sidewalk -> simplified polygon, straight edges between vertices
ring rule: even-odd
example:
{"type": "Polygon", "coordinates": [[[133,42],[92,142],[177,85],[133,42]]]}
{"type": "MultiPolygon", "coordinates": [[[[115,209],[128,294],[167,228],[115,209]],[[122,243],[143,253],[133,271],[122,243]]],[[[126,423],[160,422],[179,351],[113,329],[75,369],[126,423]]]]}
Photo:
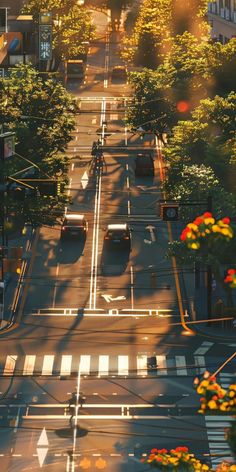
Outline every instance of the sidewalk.
{"type": "Polygon", "coordinates": [[[23,252],[21,268],[21,274],[13,273],[4,273],[5,292],[4,309],[3,317],[0,322],[0,328],[1,330],[5,329],[15,322],[17,312],[17,308],[21,297],[21,291],[23,286],[22,281],[24,275],[27,269],[31,254],[30,250],[35,230],[30,226],[25,226],[25,230],[24,234],[20,233],[16,233],[8,238],[8,247],[23,247],[23,252]]]}
{"type": "MultiPolygon", "coordinates": [[[[195,321],[208,320],[207,305],[207,290],[205,280],[205,274],[203,270],[200,272],[199,281],[199,287],[196,289],[195,282],[195,276],[193,270],[182,274],[183,276],[190,307],[190,320],[195,321]]],[[[226,321],[198,323],[189,326],[197,332],[213,338],[236,342],[236,323],[231,320],[226,321]]],[[[212,312],[211,319],[224,318],[233,317],[232,312],[234,309],[227,313],[227,302],[228,302],[226,293],[220,285],[220,284],[214,281],[212,289],[212,312]]],[[[236,289],[233,295],[233,299],[236,313],[236,289]]]]}

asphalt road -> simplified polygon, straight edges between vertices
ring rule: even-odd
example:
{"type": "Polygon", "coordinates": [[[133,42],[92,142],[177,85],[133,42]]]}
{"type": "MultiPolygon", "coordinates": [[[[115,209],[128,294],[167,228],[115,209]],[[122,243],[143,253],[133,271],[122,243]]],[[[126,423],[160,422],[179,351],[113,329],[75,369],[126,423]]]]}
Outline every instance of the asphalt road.
{"type": "MultiPolygon", "coordinates": [[[[159,144],[151,137],[142,141],[138,135],[133,135],[127,129],[125,119],[131,94],[130,85],[122,83],[111,83],[110,73],[113,66],[122,62],[119,56],[120,33],[107,34],[108,16],[97,12],[94,17],[98,30],[98,39],[91,47],[84,84],[73,82],[67,86],[80,102],[80,113],[77,117],[76,129],[68,149],[71,160],[69,193],[73,202],[67,210],[85,214],[90,226],[85,244],[76,241],[60,242],[60,227],[41,227],[33,246],[29,271],[25,278],[18,326],[1,336],[0,353],[0,395],[1,439],[0,444],[1,472],[23,471],[70,472],[77,470],[124,472],[139,472],[150,470],[139,461],[154,447],[173,447],[186,444],[199,458],[218,463],[220,454],[227,458],[230,454],[223,437],[229,418],[203,417],[198,414],[199,402],[193,387],[193,378],[208,369],[213,373],[235,350],[235,345],[199,336],[187,336],[183,334],[180,311],[188,322],[191,316],[181,277],[174,274],[171,261],[166,260],[165,255],[170,234],[166,225],[158,217],[158,201],[160,197],[161,164],[159,144]],[[132,228],[132,251],[128,255],[121,252],[107,253],[103,245],[104,229],[108,223],[129,222],[132,228]],[[145,148],[153,150],[155,157],[155,179],[134,177],[134,157],[145,148]],[[90,169],[91,144],[102,133],[106,166],[97,172],[90,169]]],[[[225,387],[232,382],[236,366],[229,364],[220,374],[220,380],[225,387]]]]}

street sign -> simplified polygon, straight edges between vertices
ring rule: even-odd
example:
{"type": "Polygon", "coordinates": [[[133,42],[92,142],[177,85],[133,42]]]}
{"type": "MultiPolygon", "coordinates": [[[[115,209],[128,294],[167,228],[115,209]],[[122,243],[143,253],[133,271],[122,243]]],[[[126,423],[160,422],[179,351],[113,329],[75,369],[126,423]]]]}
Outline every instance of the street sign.
{"type": "Polygon", "coordinates": [[[39,25],[39,59],[43,61],[51,60],[52,58],[52,26],[50,25],[39,25]]]}
{"type": "Polygon", "coordinates": [[[177,221],[179,218],[179,204],[177,203],[160,203],[160,215],[163,221],[177,221]]]}
{"type": "Polygon", "coordinates": [[[11,157],[15,154],[15,134],[16,133],[8,132],[0,135],[0,159],[4,160],[11,157]]]}

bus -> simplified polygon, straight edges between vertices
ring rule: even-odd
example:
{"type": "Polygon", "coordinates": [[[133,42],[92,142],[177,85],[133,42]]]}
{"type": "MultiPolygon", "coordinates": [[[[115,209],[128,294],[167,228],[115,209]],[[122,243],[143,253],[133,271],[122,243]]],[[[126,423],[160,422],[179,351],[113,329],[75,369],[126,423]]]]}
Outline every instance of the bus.
{"type": "Polygon", "coordinates": [[[79,59],[70,59],[72,60],[67,60],[65,64],[65,74],[66,82],[70,79],[77,79],[81,80],[84,78],[85,68],[85,64],[83,60],[79,59]]]}

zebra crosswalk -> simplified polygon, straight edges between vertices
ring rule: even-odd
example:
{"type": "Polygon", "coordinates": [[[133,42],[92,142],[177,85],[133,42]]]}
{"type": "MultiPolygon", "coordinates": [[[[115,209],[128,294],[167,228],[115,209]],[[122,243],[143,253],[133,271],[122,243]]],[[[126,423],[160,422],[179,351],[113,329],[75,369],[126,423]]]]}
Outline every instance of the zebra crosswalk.
{"type": "MultiPolygon", "coordinates": [[[[234,462],[228,443],[226,441],[225,434],[226,430],[230,427],[231,421],[230,416],[222,415],[205,415],[205,421],[207,432],[209,447],[210,456],[213,470],[214,471],[221,462],[234,462]]],[[[227,373],[219,373],[219,382],[223,388],[227,389],[231,383],[235,382],[235,375],[227,373]]]]}
{"type": "Polygon", "coordinates": [[[192,376],[204,371],[206,368],[204,356],[193,356],[188,359],[183,355],[170,356],[161,354],[153,356],[146,354],[140,354],[136,356],[120,355],[74,355],[70,354],[62,355],[47,354],[43,355],[30,354],[21,356],[13,354],[6,356],[2,363],[0,358],[1,376],[5,377],[10,376],[30,376],[35,375],[50,376],[55,375],[62,376],[69,376],[79,371],[81,375],[88,376],[138,376],[143,377],[150,376],[165,376],[170,375],[175,376],[192,376]]]}

